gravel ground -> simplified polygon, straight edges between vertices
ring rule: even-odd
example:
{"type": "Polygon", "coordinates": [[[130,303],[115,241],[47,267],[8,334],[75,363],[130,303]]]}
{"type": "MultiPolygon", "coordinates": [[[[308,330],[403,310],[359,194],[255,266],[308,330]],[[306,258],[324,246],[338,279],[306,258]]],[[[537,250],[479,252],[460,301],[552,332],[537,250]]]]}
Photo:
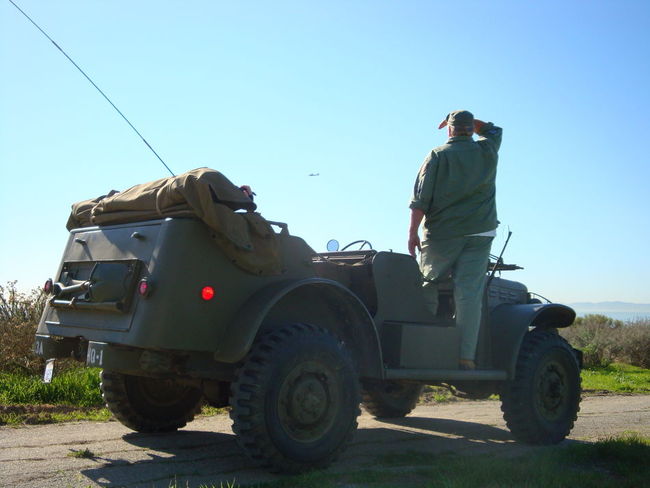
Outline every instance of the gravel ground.
{"type": "MultiPolygon", "coordinates": [[[[117,422],[84,422],[18,427],[0,427],[0,487],[42,488],[113,487],[169,488],[170,479],[177,478],[179,487],[226,483],[234,480],[243,484],[277,479],[280,475],[273,475],[257,467],[242,454],[231,431],[231,423],[227,415],[199,418],[177,433],[145,435],[132,432],[117,422]],[[86,449],[91,452],[87,458],[71,456],[73,452],[86,449]]],[[[359,419],[359,428],[351,445],[330,469],[335,472],[367,468],[380,469],[376,464],[377,455],[413,451],[456,452],[462,455],[484,452],[512,455],[538,448],[518,444],[513,441],[502,419],[499,401],[463,401],[445,404],[420,406],[406,418],[390,421],[378,421],[365,412],[359,419]]],[[[650,437],[650,396],[603,395],[584,397],[578,420],[568,442],[579,440],[592,440],[632,430],[650,437]]]]}

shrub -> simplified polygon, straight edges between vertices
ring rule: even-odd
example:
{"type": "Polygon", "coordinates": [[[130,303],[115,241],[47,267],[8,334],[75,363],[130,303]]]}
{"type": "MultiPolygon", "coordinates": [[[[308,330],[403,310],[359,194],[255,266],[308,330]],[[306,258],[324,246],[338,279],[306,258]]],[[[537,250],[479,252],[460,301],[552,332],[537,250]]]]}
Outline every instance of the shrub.
{"type": "Polygon", "coordinates": [[[32,348],[34,341],[34,335],[45,304],[45,295],[39,290],[33,290],[28,293],[21,293],[16,288],[16,280],[4,286],[0,285],[0,371],[11,372],[39,373],[42,369],[43,361],[33,353],[32,348]]]}
{"type": "Polygon", "coordinates": [[[618,361],[628,363],[637,366],[650,369],[650,321],[637,321],[623,327],[620,332],[620,341],[622,348],[617,358],[618,361]]]}
{"type": "Polygon", "coordinates": [[[587,315],[583,317],[579,317],[571,327],[560,329],[560,333],[575,347],[583,351],[585,367],[607,366],[615,361],[626,363],[645,368],[650,368],[650,320],[639,320],[631,322],[625,322],[602,315],[587,315]]]}

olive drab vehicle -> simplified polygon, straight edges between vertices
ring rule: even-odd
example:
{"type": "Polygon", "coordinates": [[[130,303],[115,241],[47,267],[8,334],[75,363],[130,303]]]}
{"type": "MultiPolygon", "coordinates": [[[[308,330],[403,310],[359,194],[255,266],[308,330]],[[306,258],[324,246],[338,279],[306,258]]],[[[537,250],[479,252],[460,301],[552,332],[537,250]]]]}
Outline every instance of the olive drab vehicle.
{"type": "MultiPolygon", "coordinates": [[[[568,435],[579,411],[581,355],[559,336],[558,329],[572,325],[576,313],[564,305],[540,302],[520,283],[494,276],[486,290],[475,371],[458,370],[459,333],[455,325],[451,284],[440,288],[440,309],[436,317],[427,312],[421,291],[422,277],[416,262],[410,255],[368,249],[365,240],[343,250],[317,253],[301,238],[290,234],[286,225],[269,221],[224,197],[228,192],[209,183],[199,198],[181,188],[182,199],[172,198],[168,207],[161,203],[162,186],[171,184],[177,190],[186,174],[156,182],[143,201],[157,194],[153,212],[121,207],[113,201],[119,194],[74,205],[69,238],[58,272],[46,285],[50,297],[36,333],[35,352],[46,359],[73,357],[101,370],[101,391],[108,407],[119,421],[137,432],[168,432],[181,428],[194,417],[204,402],[220,407],[228,406],[240,448],[256,461],[275,471],[296,472],[328,465],[342,452],[355,431],[361,404],[376,417],[403,417],[413,409],[424,384],[447,385],[460,395],[476,399],[499,393],[506,422],[516,440],[537,444],[558,443],[568,435]],[[111,218],[106,218],[112,208],[120,210],[111,218]]],[[[497,260],[496,270],[516,269],[497,260]]]]}

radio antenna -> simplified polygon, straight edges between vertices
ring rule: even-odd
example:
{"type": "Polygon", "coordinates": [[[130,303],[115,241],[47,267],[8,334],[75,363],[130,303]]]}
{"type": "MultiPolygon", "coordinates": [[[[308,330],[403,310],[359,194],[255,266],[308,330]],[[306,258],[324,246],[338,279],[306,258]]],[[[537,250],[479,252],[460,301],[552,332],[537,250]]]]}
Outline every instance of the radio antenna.
{"type": "Polygon", "coordinates": [[[8,0],[14,7],[38,29],[76,68],[97,90],[118,113],[142,140],[169,172],[172,176],[176,176],[168,166],[153,148],[127,118],[108,97],[93,81],[75,62],[47,33],[12,0],[8,0]]]}

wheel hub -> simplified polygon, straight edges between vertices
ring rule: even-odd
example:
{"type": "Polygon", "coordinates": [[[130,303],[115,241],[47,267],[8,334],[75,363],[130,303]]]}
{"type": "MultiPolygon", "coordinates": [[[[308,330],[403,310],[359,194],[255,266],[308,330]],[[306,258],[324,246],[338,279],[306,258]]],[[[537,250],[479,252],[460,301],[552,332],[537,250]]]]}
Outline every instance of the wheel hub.
{"type": "Polygon", "coordinates": [[[539,377],[537,394],[538,398],[538,406],[542,414],[549,419],[553,419],[561,415],[561,411],[567,397],[567,385],[565,379],[564,371],[561,366],[555,363],[549,363],[543,369],[539,377]]]}
{"type": "Polygon", "coordinates": [[[323,384],[316,377],[308,376],[299,379],[290,392],[291,400],[290,406],[293,416],[298,423],[304,425],[310,424],[318,420],[326,409],[328,400],[327,393],[323,384]]]}
{"type": "Polygon", "coordinates": [[[287,375],[280,389],[278,407],[278,415],[286,432],[294,439],[306,442],[316,440],[331,427],[335,412],[334,406],[338,401],[336,395],[332,390],[330,372],[321,365],[310,362],[297,367],[287,375]]]}

